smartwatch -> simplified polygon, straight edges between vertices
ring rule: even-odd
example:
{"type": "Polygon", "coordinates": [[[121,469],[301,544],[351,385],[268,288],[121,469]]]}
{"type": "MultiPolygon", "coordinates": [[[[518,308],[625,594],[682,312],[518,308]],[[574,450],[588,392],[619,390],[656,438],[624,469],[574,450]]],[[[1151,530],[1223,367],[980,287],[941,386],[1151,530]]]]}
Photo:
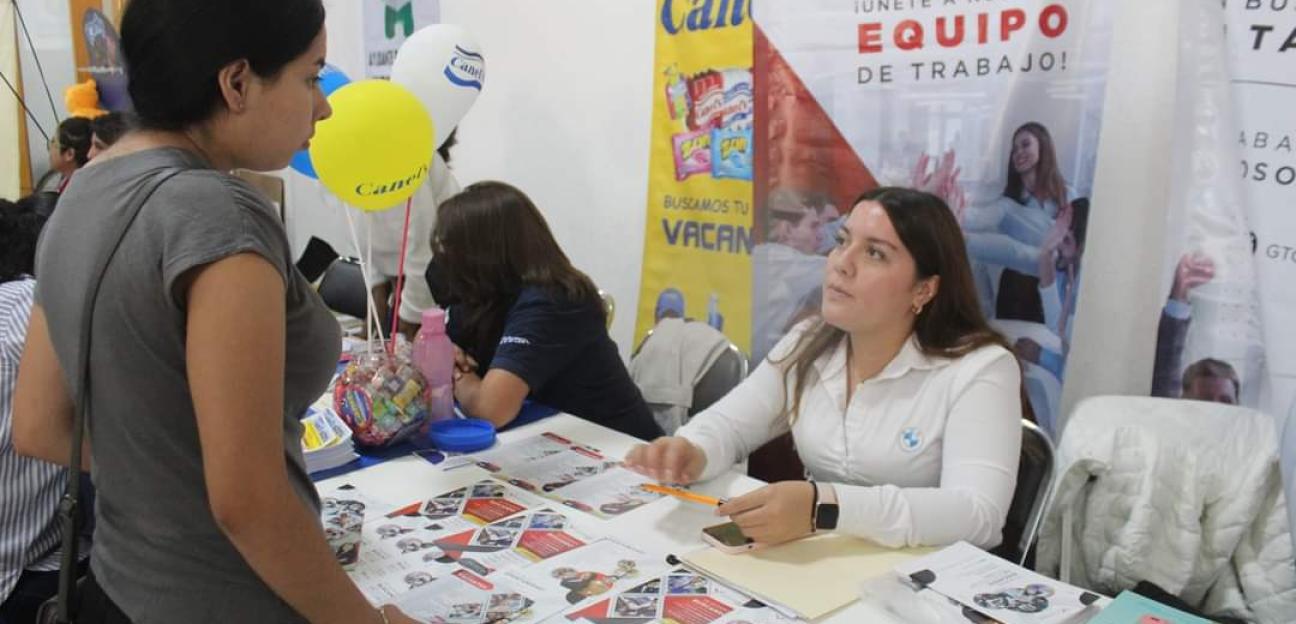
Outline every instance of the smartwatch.
{"type": "Polygon", "coordinates": [[[819,484],[811,482],[815,489],[813,516],[814,527],[816,531],[831,531],[837,528],[840,513],[839,506],[836,502],[825,502],[819,491],[819,484]]]}

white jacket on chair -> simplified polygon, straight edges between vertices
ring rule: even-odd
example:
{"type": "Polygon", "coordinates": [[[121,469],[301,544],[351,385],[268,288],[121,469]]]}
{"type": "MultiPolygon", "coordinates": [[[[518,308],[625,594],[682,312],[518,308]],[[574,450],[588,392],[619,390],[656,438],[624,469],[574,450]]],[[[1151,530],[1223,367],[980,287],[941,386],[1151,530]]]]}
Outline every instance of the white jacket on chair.
{"type": "Polygon", "coordinates": [[[692,405],[694,387],[730,344],[724,334],[703,323],[667,317],[659,322],[631,360],[629,368],[630,374],[666,435],[671,435],[688,420],[688,414],[692,405]]]}
{"type": "Polygon", "coordinates": [[[1038,570],[1074,584],[1113,595],[1146,579],[1209,613],[1274,624],[1296,622],[1296,572],[1277,463],[1277,431],[1272,417],[1247,409],[1205,402],[1137,397],[1096,397],[1080,404],[1068,423],[1059,446],[1055,497],[1040,533],[1037,560],[1038,570]]]}

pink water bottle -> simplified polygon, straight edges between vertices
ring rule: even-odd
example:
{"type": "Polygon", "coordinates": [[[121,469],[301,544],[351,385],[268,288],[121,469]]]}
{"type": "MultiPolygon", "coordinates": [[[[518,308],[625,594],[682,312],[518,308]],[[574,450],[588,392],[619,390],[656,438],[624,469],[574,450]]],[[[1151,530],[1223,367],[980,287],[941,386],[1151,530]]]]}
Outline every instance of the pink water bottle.
{"type": "Polygon", "coordinates": [[[415,339],[412,349],[412,359],[427,383],[427,395],[429,410],[429,420],[433,422],[453,418],[454,412],[453,377],[454,359],[453,346],[445,330],[445,313],[442,309],[433,307],[422,312],[422,326],[415,339]]]}

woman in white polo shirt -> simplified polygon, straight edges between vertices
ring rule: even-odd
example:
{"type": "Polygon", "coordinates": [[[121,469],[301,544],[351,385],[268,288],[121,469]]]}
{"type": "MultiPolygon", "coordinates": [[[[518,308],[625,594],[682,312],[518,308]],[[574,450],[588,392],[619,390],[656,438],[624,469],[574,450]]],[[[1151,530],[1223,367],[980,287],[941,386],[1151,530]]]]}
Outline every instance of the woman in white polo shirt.
{"type": "Polygon", "coordinates": [[[730,516],[757,543],[781,543],[822,529],[844,532],[890,546],[943,545],[963,539],[986,549],[998,545],[1016,482],[1020,448],[1021,384],[1020,367],[1001,336],[989,327],[978,304],[963,238],[953,214],[938,197],[918,191],[885,187],[865,194],[855,203],[828,259],[821,316],[796,326],[743,383],[672,436],[632,449],[627,465],[660,481],[686,483],[714,478],[769,441],[791,430],[809,480],[774,483],[723,504],[716,513],[730,516]]]}

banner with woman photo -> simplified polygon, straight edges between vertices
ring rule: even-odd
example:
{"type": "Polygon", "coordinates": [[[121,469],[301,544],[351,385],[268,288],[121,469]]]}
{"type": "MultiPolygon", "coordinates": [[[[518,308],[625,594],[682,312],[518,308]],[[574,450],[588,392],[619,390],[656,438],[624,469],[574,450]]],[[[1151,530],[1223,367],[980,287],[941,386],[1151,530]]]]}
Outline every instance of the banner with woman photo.
{"type": "Polygon", "coordinates": [[[635,335],[636,345],[663,317],[701,320],[722,332],[743,350],[747,350],[750,333],[750,258],[752,243],[752,26],[750,0],[718,0],[714,1],[658,0],[654,15],[656,36],[650,166],[643,270],[635,335]]]}
{"type": "Polygon", "coordinates": [[[753,253],[753,355],[762,358],[793,324],[817,313],[828,254],[851,206],[862,192],[883,184],[917,187],[943,196],[962,224],[983,310],[1013,345],[1024,363],[1025,385],[1037,422],[1055,434],[1091,207],[1089,203],[1104,101],[1115,2],[1016,0],[991,3],[864,0],[770,0],[758,6],[754,59],[757,78],[756,243],[753,253]]]}

